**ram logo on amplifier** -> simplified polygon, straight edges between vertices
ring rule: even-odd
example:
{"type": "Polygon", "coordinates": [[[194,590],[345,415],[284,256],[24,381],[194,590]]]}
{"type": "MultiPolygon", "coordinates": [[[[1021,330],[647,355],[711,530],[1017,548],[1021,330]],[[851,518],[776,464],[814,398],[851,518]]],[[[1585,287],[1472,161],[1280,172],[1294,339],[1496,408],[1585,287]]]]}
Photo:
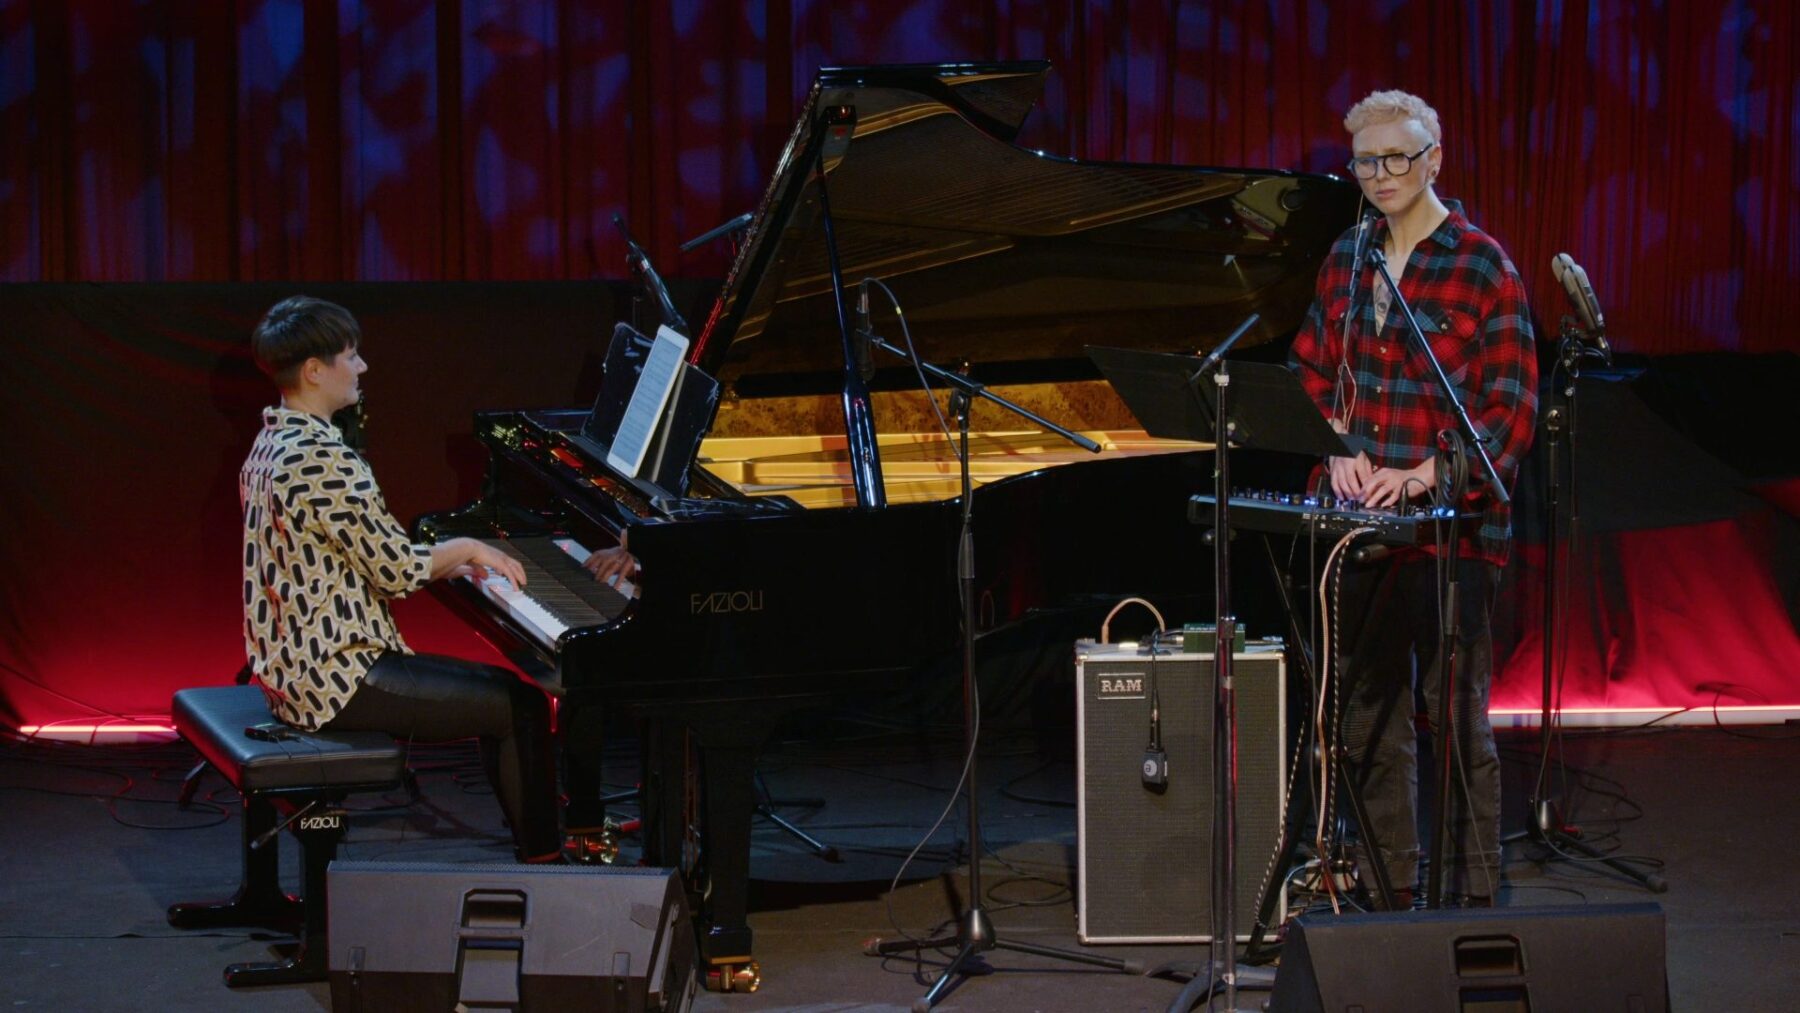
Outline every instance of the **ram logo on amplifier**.
{"type": "MultiPolygon", "coordinates": [[[[1077,645],[1078,883],[1078,935],[1083,943],[1147,943],[1203,941],[1210,939],[1213,812],[1212,762],[1213,662],[1211,654],[1158,654],[1154,664],[1131,648],[1085,642],[1077,645]]],[[[1275,848],[1284,809],[1284,664],[1281,652],[1254,646],[1233,656],[1238,718],[1238,851],[1241,871],[1235,901],[1239,939],[1247,939],[1258,908],[1264,868],[1275,848]]]]}
{"type": "Polygon", "coordinates": [[[1135,672],[1099,676],[1096,681],[1097,699],[1104,700],[1138,700],[1146,698],[1146,680],[1144,674],[1135,672]]]}

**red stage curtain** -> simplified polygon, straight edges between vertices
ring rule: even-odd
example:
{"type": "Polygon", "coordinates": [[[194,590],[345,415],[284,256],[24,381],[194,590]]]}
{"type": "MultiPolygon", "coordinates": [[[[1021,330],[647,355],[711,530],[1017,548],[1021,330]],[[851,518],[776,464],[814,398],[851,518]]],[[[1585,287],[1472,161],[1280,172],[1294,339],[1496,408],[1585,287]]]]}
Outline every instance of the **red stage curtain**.
{"type": "Polygon", "coordinates": [[[717,249],[678,258],[678,242],[753,206],[812,73],[819,64],[1049,58],[1057,68],[1024,143],[1077,157],[1337,171],[1347,153],[1341,111],[1373,87],[1402,86],[1430,97],[1445,119],[1447,163],[1440,190],[1458,198],[1516,255],[1541,317],[1553,323],[1565,306],[1546,265],[1562,249],[1587,266],[1620,346],[1649,354],[1689,350],[1772,351],[1796,347],[1787,316],[1800,273],[1800,90],[1794,87],[1800,21],[1791,2],[1572,0],[1564,3],[1156,2],[875,0],[849,5],[790,0],[676,0],[666,3],[241,0],[0,2],[0,281],[585,279],[622,273],[622,246],[609,217],[622,211],[667,275],[716,278],[725,266],[717,249]]]}

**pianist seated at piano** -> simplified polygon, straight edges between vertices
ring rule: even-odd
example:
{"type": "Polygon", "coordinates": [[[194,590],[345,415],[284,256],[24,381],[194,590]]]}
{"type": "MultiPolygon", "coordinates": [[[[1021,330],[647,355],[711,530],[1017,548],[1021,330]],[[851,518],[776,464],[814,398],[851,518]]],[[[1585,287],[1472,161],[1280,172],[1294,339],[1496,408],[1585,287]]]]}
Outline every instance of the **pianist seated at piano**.
{"type": "MultiPolygon", "coordinates": [[[[407,648],[387,604],[440,578],[498,576],[522,586],[527,578],[519,561],[475,539],[455,538],[433,545],[412,543],[387,508],[369,465],[347,445],[330,417],[358,401],[359,376],[368,368],[360,353],[360,328],[350,312],[335,304],[303,296],[286,299],[270,309],[251,336],[253,360],[280,390],[280,404],[264,410],[262,428],[239,474],[244,526],[244,630],[251,667],[277,719],[304,730],[381,730],[412,743],[478,738],[484,767],[512,832],[516,857],[525,862],[559,861],[562,850],[554,782],[551,707],[543,691],[505,669],[456,658],[417,654],[407,648]]],[[[590,561],[596,571],[624,570],[633,563],[627,553],[616,551],[590,561]]]]}

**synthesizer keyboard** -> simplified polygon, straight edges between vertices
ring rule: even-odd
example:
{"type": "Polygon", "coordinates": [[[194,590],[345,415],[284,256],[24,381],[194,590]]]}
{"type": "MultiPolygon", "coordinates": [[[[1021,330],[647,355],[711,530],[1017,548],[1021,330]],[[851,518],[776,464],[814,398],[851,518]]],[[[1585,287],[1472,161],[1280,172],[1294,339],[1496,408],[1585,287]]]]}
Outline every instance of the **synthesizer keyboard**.
{"type": "MultiPolygon", "coordinates": [[[[1279,535],[1311,534],[1323,538],[1336,538],[1360,528],[1371,528],[1369,537],[1382,544],[1393,546],[1415,546],[1435,541],[1440,527],[1458,518],[1453,510],[1431,506],[1409,507],[1403,512],[1389,509],[1329,506],[1314,498],[1293,494],[1255,492],[1231,495],[1227,506],[1233,528],[1279,535]]],[[[1188,514],[1191,523],[1206,526],[1213,525],[1215,497],[1209,493],[1190,496],[1188,514]]],[[[1462,514],[1462,520],[1477,521],[1477,515],[1462,514]]]]}

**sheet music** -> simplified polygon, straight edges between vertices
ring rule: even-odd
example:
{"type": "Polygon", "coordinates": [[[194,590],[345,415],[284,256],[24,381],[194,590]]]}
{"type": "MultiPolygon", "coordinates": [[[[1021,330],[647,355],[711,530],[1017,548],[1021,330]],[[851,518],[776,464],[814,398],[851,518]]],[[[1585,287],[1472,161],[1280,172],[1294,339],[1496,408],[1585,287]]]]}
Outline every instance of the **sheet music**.
{"type": "Polygon", "coordinates": [[[628,477],[638,477],[650,445],[681,370],[683,359],[689,346],[689,339],[665,325],[661,325],[641,371],[607,458],[607,464],[628,477]]]}

